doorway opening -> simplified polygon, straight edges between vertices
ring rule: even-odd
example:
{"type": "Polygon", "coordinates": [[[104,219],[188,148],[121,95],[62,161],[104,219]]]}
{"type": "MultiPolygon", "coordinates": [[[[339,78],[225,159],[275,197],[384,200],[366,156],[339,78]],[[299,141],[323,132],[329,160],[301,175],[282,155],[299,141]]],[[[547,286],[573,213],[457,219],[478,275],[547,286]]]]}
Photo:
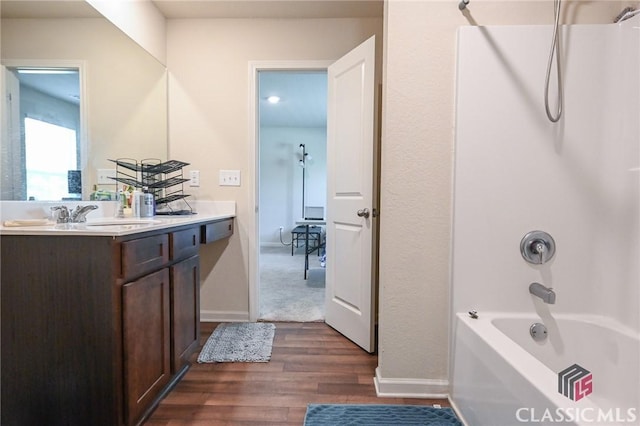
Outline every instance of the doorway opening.
{"type": "Polygon", "coordinates": [[[48,64],[40,62],[4,60],[2,68],[2,89],[6,113],[3,121],[2,148],[3,154],[1,168],[5,171],[0,182],[2,189],[1,198],[5,200],[71,200],[82,199],[82,168],[85,151],[82,147],[85,127],[82,123],[84,104],[82,93],[82,64],[62,62],[58,64],[48,64]]]}
{"type": "Polygon", "coordinates": [[[257,91],[258,183],[257,189],[259,242],[258,281],[259,307],[257,319],[267,321],[323,321],[325,292],[324,247],[325,236],[324,221],[326,206],[327,73],[325,69],[262,69],[257,72],[257,91]]]}

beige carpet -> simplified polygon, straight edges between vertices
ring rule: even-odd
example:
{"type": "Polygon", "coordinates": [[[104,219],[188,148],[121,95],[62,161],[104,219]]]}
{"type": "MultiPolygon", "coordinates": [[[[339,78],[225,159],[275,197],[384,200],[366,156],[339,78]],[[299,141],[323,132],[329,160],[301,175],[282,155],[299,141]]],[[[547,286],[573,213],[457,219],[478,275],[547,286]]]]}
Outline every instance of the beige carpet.
{"type": "Polygon", "coordinates": [[[309,255],[310,268],[307,281],[304,277],[304,249],[300,248],[294,251],[295,255],[291,257],[291,247],[286,245],[281,247],[262,247],[260,257],[260,312],[259,319],[266,321],[284,321],[307,322],[324,320],[325,269],[320,266],[319,258],[316,252],[309,255]]]}

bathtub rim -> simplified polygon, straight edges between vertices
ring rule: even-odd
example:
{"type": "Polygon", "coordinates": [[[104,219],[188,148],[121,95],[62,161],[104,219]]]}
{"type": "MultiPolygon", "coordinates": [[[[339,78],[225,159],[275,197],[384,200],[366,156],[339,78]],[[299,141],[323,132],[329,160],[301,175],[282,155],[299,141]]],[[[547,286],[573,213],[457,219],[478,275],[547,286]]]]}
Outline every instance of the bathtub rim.
{"type": "MultiPolygon", "coordinates": [[[[602,315],[590,314],[550,313],[550,316],[555,320],[564,320],[577,321],[594,325],[612,330],[625,336],[640,342],[640,331],[637,331],[613,318],[602,315]]],[[[488,311],[482,313],[483,317],[488,317],[493,325],[494,320],[507,318],[511,319],[528,320],[540,322],[544,322],[546,318],[535,312],[526,312],[528,313],[516,312],[488,311]]],[[[458,313],[455,315],[464,317],[463,313],[458,313]]],[[[471,318],[466,314],[467,317],[471,318]]]]}
{"type": "MultiPolygon", "coordinates": [[[[471,318],[468,313],[456,313],[454,317],[451,362],[451,389],[450,400],[452,405],[465,423],[462,407],[458,404],[455,377],[455,361],[458,330],[461,323],[471,331],[489,347],[502,346],[509,349],[508,355],[502,351],[496,350],[501,359],[523,377],[545,398],[549,401],[550,409],[561,408],[568,408],[569,399],[557,392],[557,374],[536,358],[505,334],[492,322],[496,319],[524,319],[534,321],[543,321],[535,312],[507,312],[489,311],[478,313],[478,319],[471,318]],[[531,371],[536,371],[536,374],[526,374],[531,371]]],[[[640,334],[611,318],[595,315],[553,314],[555,320],[571,320],[585,322],[611,329],[616,332],[623,334],[640,342],[640,334]]],[[[588,397],[577,401],[571,401],[572,405],[581,409],[588,408],[595,410],[605,410],[609,408],[603,407],[592,401],[588,397]]]]}

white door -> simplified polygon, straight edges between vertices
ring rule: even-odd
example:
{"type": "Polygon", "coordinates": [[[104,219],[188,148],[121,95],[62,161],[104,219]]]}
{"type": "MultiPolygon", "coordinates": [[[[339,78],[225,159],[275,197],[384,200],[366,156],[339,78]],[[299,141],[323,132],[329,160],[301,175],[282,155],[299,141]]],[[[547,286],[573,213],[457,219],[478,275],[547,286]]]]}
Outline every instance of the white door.
{"type": "Polygon", "coordinates": [[[375,36],[371,38],[328,67],[327,165],[327,226],[326,235],[327,247],[325,322],[370,353],[375,349],[374,324],[375,288],[372,277],[373,212],[374,119],[375,36]]]}

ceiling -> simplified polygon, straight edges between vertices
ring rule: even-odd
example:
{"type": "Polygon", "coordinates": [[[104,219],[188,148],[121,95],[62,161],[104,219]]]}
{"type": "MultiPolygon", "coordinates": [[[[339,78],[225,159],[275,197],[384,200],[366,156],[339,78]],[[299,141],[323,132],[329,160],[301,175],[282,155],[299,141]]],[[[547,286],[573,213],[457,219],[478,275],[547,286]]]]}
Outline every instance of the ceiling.
{"type": "Polygon", "coordinates": [[[18,77],[22,84],[61,100],[79,105],[80,93],[79,73],[75,70],[69,69],[62,73],[23,74],[19,72],[18,77]]]}
{"type": "Polygon", "coordinates": [[[179,18],[318,18],[383,17],[383,0],[152,0],[165,17],[172,19],[179,18]]]}
{"type": "MultiPolygon", "coordinates": [[[[381,18],[383,14],[383,0],[151,0],[167,19],[212,18],[236,18],[243,19],[264,18],[290,19],[375,17],[381,18]]],[[[326,72],[310,72],[272,71],[262,73],[259,88],[261,124],[267,126],[318,127],[326,125],[326,72]],[[274,105],[266,103],[266,97],[275,93],[283,100],[278,104],[274,105]]],[[[0,11],[2,18],[89,18],[102,16],[91,6],[83,0],[68,1],[50,0],[1,0],[0,11]]],[[[70,87],[58,87],[57,89],[68,96],[70,87]]]]}
{"type": "Polygon", "coordinates": [[[80,0],[71,1],[33,0],[1,0],[0,7],[1,18],[78,18],[101,17],[102,15],[90,5],[84,1],[80,0]]]}
{"type": "MultiPolygon", "coordinates": [[[[167,19],[190,18],[309,18],[329,18],[382,17],[384,0],[151,0],[167,19]]],[[[101,16],[93,7],[83,0],[1,0],[0,11],[2,18],[54,18],[97,17],[101,16]]]]}
{"type": "Polygon", "coordinates": [[[260,109],[259,114],[261,126],[282,127],[325,127],[327,115],[327,75],[325,71],[259,71],[259,101],[260,109]],[[276,104],[272,104],[267,101],[268,96],[277,95],[281,101],[276,104]]]}

